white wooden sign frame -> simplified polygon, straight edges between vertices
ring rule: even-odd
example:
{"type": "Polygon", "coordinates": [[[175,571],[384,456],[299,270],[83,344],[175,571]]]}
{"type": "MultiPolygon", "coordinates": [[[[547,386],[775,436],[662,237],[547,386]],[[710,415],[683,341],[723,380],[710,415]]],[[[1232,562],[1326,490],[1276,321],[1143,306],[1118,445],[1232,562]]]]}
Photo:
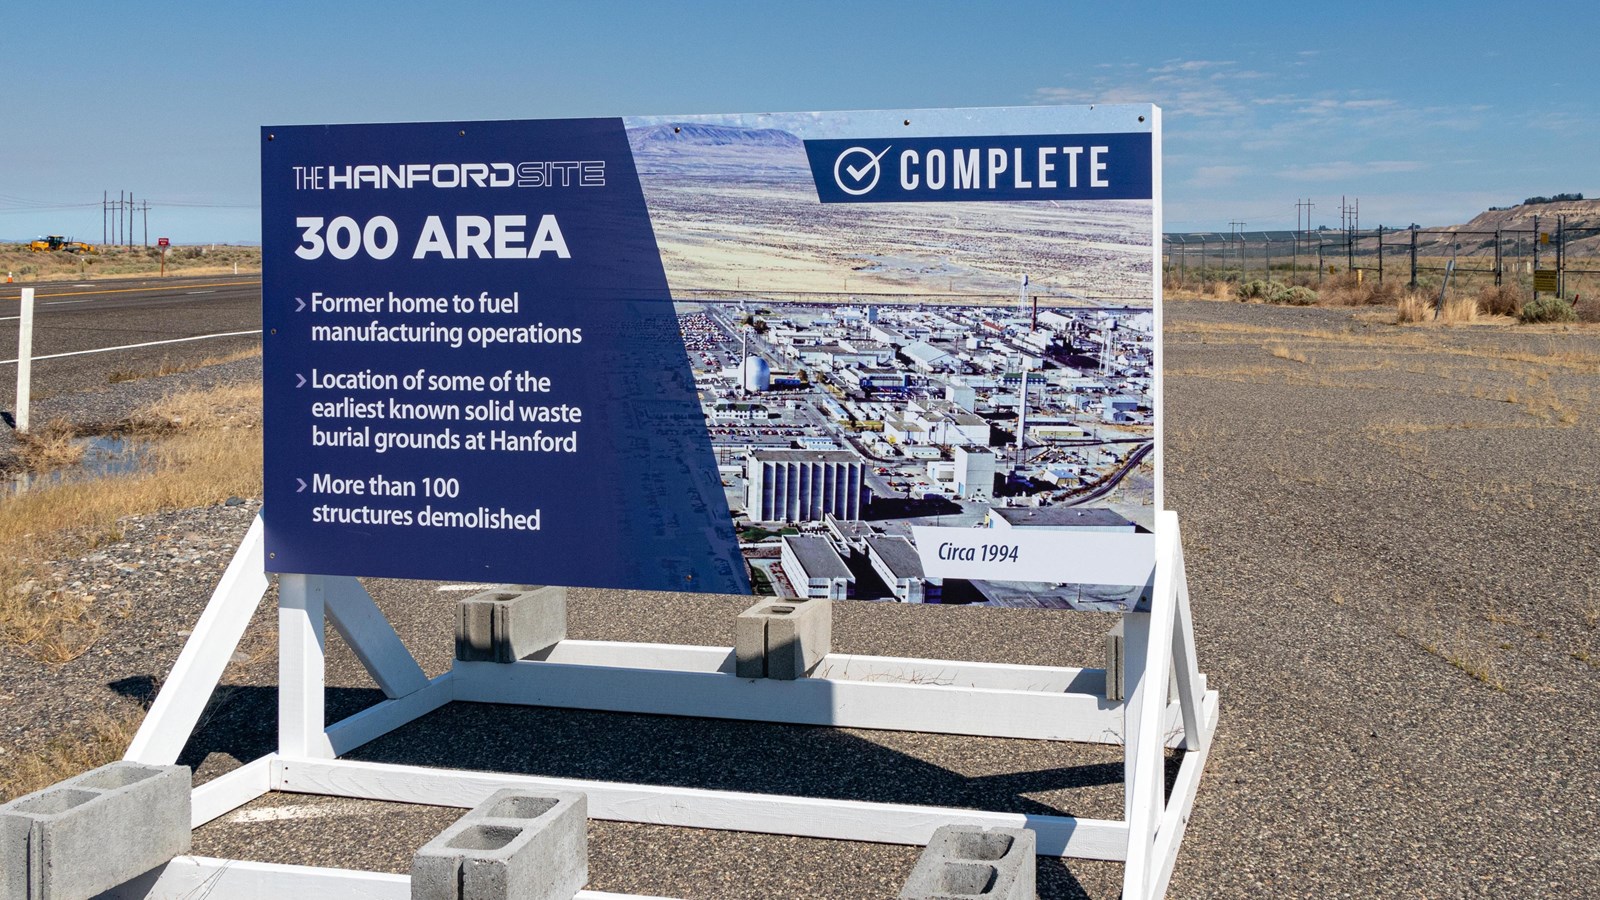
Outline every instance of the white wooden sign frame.
{"type": "MultiPolygon", "coordinates": [[[[1150,900],[1164,895],[1196,794],[1218,715],[1218,696],[1199,671],[1176,513],[1163,512],[1158,516],[1152,612],[1125,615],[1125,701],[1072,689],[1084,669],[830,654],[811,677],[795,681],[738,678],[731,648],[565,640],[543,660],[505,664],[456,661],[450,671],[429,680],[360,583],[353,577],[282,575],[279,584],[279,749],[193,790],[193,825],[197,828],[273,790],[465,808],[508,786],[585,792],[594,818],[663,825],[921,845],[943,824],[1026,827],[1037,832],[1039,854],[1122,861],[1126,900],[1150,900]],[[359,762],[340,756],[454,700],[1124,745],[1125,817],[1107,820],[658,786],[359,762]],[[332,622],[388,699],[330,726],[324,715],[325,622],[332,622]],[[1185,750],[1173,790],[1165,796],[1164,750],[1170,746],[1185,750]]],[[[254,521],[125,756],[130,761],[169,765],[178,758],[266,590],[261,521],[254,521]]],[[[409,898],[407,876],[184,856],[120,890],[117,897],[184,898],[199,889],[218,900],[409,898]]],[[[623,900],[623,896],[583,890],[578,898],[623,900]]]]}

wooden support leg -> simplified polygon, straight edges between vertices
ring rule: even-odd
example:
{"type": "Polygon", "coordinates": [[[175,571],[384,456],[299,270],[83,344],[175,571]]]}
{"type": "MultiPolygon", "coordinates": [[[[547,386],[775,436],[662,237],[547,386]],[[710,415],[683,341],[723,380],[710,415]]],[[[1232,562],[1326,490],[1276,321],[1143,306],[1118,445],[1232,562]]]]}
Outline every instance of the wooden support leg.
{"type": "Polygon", "coordinates": [[[1176,568],[1177,521],[1175,513],[1162,513],[1157,521],[1156,566],[1151,611],[1147,616],[1128,616],[1125,640],[1126,670],[1130,683],[1126,714],[1128,720],[1125,771],[1132,776],[1125,795],[1129,845],[1125,866],[1123,895],[1126,900],[1152,900],[1159,862],[1152,860],[1156,835],[1165,807],[1164,751],[1166,742],[1162,729],[1171,670],[1173,634],[1178,580],[1183,576],[1176,568]]]}
{"type": "Polygon", "coordinates": [[[1192,613],[1180,542],[1174,548],[1177,573],[1172,646],[1173,671],[1176,683],[1176,693],[1183,719],[1184,733],[1183,749],[1192,752],[1201,751],[1209,747],[1210,727],[1203,710],[1205,687],[1203,678],[1198,670],[1198,658],[1196,654],[1192,613]]]}
{"type": "Polygon", "coordinates": [[[334,754],[325,732],[325,580],[319,577],[295,574],[280,575],[279,590],[279,633],[280,653],[279,678],[279,755],[296,758],[332,758],[334,754]]]}
{"type": "Polygon", "coordinates": [[[315,576],[324,588],[327,617],[379,686],[390,699],[406,696],[426,686],[429,680],[398,636],[389,622],[357,579],[345,576],[315,576]]]}
{"type": "Polygon", "coordinates": [[[193,731],[269,584],[263,570],[262,523],[259,516],[251,525],[129,747],[123,759],[153,765],[174,764],[193,731]]]}

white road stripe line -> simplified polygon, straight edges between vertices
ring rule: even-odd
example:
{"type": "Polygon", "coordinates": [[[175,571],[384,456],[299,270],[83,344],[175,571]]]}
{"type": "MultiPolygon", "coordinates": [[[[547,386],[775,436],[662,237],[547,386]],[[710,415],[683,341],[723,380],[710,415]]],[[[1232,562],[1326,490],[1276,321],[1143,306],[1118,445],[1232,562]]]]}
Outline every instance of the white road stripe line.
{"type": "Polygon", "coordinates": [[[436,592],[450,592],[481,591],[493,586],[489,584],[455,584],[451,585],[441,585],[436,588],[436,592]]]}
{"type": "MultiPolygon", "coordinates": [[[[222,333],[189,337],[94,349],[47,355],[33,356],[35,361],[123,350],[225,337],[261,334],[261,329],[256,330],[222,333]]],[[[0,365],[15,365],[18,359],[0,360],[0,365]]]]}
{"type": "Polygon", "coordinates": [[[184,293],[191,295],[198,294],[206,294],[215,293],[215,290],[201,290],[197,291],[189,291],[184,293]]]}
{"type": "Polygon", "coordinates": [[[45,306],[65,305],[86,302],[91,302],[91,299],[81,299],[77,300],[55,301],[49,301],[39,304],[45,306]]]}

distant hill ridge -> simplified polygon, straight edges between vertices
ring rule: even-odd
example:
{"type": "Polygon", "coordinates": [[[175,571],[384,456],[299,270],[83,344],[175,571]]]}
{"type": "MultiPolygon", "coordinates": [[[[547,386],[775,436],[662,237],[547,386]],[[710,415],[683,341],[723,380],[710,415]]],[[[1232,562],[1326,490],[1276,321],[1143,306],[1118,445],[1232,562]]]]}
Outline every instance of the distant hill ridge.
{"type": "Polygon", "coordinates": [[[773,128],[754,128],[697,123],[675,123],[628,129],[629,145],[636,151],[675,146],[733,146],[783,148],[801,148],[802,141],[790,132],[773,128]]]}
{"type": "Polygon", "coordinates": [[[1467,223],[1456,227],[1463,231],[1532,230],[1536,215],[1539,219],[1539,230],[1554,232],[1559,216],[1566,216],[1566,227],[1581,229],[1600,228],[1600,199],[1564,200],[1531,204],[1525,203],[1502,209],[1492,209],[1479,214],[1467,223]]]}

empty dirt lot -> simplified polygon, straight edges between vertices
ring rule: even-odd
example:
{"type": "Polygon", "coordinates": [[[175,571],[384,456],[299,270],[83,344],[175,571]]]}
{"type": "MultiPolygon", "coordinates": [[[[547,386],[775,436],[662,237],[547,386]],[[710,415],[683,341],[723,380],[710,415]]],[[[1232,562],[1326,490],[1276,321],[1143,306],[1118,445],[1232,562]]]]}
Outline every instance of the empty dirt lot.
{"type": "MultiPolygon", "coordinates": [[[[1167,505],[1181,514],[1203,668],[1222,694],[1222,721],[1170,892],[1174,897],[1577,896],[1600,882],[1600,513],[1600,331],[1391,326],[1368,312],[1177,302],[1167,307],[1167,505]]],[[[361,758],[606,779],[1115,817],[1122,797],[1116,749],[456,704],[355,752],[361,758]]],[[[11,763],[104,713],[133,716],[176,655],[215,577],[255,509],[250,504],[148,517],[100,557],[62,562],[82,579],[113,581],[131,612],[112,619],[91,651],[59,668],[36,662],[16,647],[0,648],[0,729],[11,763]]],[[[909,848],[591,822],[591,888],[693,898],[894,896],[917,855],[909,848]]],[[[405,871],[412,851],[458,814],[451,811],[272,794],[196,832],[197,854],[405,871]]],[[[1108,619],[1097,615],[843,604],[835,616],[835,650],[1042,664],[1095,664],[1108,619]]],[[[265,604],[225,693],[184,755],[204,779],[272,749],[272,617],[265,604]]],[[[572,599],[573,637],[728,644],[741,600],[579,592],[572,599]]],[[[448,666],[452,604],[461,596],[428,585],[378,581],[370,585],[430,674],[448,666]]],[[[1117,897],[1121,867],[1108,863],[1040,861],[1040,897],[1117,897]]],[[[330,717],[373,703],[378,695],[334,636],[330,717]]]]}

